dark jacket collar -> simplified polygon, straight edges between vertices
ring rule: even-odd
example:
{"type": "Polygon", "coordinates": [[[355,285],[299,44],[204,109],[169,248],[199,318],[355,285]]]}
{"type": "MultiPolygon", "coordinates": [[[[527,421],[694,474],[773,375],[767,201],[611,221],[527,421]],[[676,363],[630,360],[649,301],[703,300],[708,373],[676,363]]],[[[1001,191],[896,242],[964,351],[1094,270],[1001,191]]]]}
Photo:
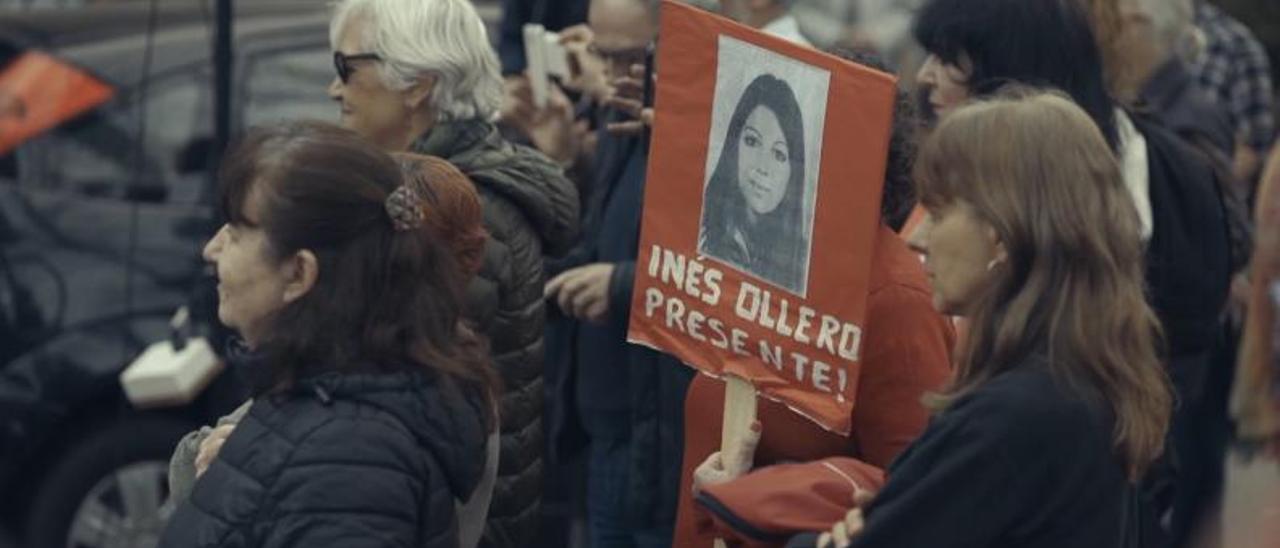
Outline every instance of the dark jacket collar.
{"type": "MultiPolygon", "coordinates": [[[[324,372],[299,380],[285,392],[264,397],[313,398],[326,406],[339,402],[352,402],[377,408],[397,418],[414,437],[418,445],[435,457],[444,470],[452,492],[461,500],[466,500],[475,489],[483,473],[484,461],[474,456],[484,454],[488,433],[484,425],[485,418],[493,411],[484,396],[443,379],[432,371],[423,368],[383,373],[371,372],[348,373],[340,372],[324,372]]],[[[249,348],[239,336],[227,340],[225,359],[243,378],[251,378],[265,369],[264,357],[249,348]]]]}
{"type": "Polygon", "coordinates": [[[485,463],[483,457],[488,433],[483,420],[491,411],[490,406],[478,392],[461,388],[426,369],[386,373],[324,373],[298,381],[289,391],[292,396],[314,398],[326,406],[341,402],[350,402],[375,408],[394,416],[413,436],[417,443],[439,463],[455,497],[466,501],[480,482],[485,463]]]}

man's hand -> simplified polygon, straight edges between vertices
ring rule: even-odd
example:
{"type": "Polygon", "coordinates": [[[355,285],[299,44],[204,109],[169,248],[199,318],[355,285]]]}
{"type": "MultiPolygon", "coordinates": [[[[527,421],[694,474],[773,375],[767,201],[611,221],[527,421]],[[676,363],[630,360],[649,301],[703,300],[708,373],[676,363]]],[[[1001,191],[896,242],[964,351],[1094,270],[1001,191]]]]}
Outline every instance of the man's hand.
{"type": "MultiPolygon", "coordinates": [[[[634,119],[627,121],[610,123],[607,127],[608,131],[616,135],[635,135],[640,133],[647,127],[651,127],[654,120],[654,108],[644,106],[643,100],[645,65],[632,65],[630,75],[616,79],[613,84],[614,95],[607,100],[606,105],[622,111],[634,119]]],[[[656,89],[657,77],[654,73],[652,82],[656,89]]]]}
{"type": "Polygon", "coordinates": [[[604,103],[613,92],[607,78],[604,60],[592,52],[590,47],[595,37],[589,26],[583,24],[567,28],[560,32],[560,42],[567,52],[571,77],[563,83],[565,88],[588,95],[598,104],[604,103]]]}
{"type": "Polygon", "coordinates": [[[760,421],[755,421],[747,431],[745,435],[733,446],[722,451],[713,453],[696,468],[693,475],[693,489],[696,493],[706,486],[714,485],[727,482],[737,478],[749,472],[753,466],[755,452],[758,445],[762,430],[760,421]]]}
{"type": "Polygon", "coordinates": [[[609,309],[609,286],[615,267],[614,263],[596,263],[565,271],[548,282],[544,290],[544,297],[549,300],[554,300],[564,314],[577,319],[599,323],[606,319],[609,309]]]}
{"type": "Polygon", "coordinates": [[[213,429],[209,435],[201,442],[198,453],[195,459],[195,473],[197,478],[203,475],[215,458],[224,444],[235,428],[235,424],[227,424],[213,429]]]}
{"type": "Polygon", "coordinates": [[[571,165],[579,153],[583,132],[575,124],[572,104],[560,88],[553,83],[549,87],[547,107],[539,109],[534,103],[532,88],[526,76],[508,77],[504,83],[505,97],[502,118],[529,138],[534,147],[562,165],[571,165]]]}

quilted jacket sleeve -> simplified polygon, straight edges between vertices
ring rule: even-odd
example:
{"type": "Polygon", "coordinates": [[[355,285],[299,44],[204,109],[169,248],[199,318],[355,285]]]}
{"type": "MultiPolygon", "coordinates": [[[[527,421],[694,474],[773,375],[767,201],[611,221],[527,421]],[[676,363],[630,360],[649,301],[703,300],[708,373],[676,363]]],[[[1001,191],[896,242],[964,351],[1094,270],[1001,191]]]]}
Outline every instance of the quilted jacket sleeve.
{"type": "Polygon", "coordinates": [[[355,548],[416,548],[457,543],[453,502],[439,468],[417,450],[410,433],[400,427],[369,418],[339,417],[320,425],[301,441],[270,487],[266,499],[272,502],[262,510],[269,514],[258,523],[270,523],[269,529],[253,535],[263,540],[262,548],[293,548],[331,546],[355,548]]]}

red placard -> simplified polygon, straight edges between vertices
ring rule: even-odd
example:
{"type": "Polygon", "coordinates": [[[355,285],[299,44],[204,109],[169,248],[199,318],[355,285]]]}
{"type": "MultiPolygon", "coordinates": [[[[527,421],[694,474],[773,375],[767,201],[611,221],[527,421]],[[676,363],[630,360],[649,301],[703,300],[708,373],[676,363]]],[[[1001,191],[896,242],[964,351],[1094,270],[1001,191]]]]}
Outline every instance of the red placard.
{"type": "Polygon", "coordinates": [[[628,340],[664,351],[715,377],[730,374],[749,380],[762,395],[782,402],[829,430],[848,434],[857,386],[872,245],[877,228],[896,83],[892,76],[774,37],[682,4],[666,1],[662,7],[655,119],[628,340]]]}

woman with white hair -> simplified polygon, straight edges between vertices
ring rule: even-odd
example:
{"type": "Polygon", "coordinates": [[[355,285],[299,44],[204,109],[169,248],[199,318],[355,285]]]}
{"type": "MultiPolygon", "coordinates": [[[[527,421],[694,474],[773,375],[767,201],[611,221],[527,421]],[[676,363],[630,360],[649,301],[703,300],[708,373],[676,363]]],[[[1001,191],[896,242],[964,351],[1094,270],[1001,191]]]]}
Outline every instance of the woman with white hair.
{"type": "Polygon", "coordinates": [[[503,94],[499,65],[482,20],[467,0],[344,0],[336,5],[330,28],[336,74],[328,92],[341,106],[342,123],[389,151],[409,151],[446,158],[476,183],[485,211],[486,230],[492,235],[481,272],[468,291],[467,314],[489,336],[492,355],[507,389],[501,401],[502,464],[486,533],[487,542],[510,547],[527,541],[536,527],[541,465],[542,365],[544,253],[557,254],[570,246],[579,219],[577,190],[558,165],[533,150],[507,142],[491,122],[500,108],[503,94]]]}
{"type": "Polygon", "coordinates": [[[502,103],[502,87],[497,58],[489,43],[483,23],[471,3],[464,0],[344,0],[336,4],[329,32],[337,75],[329,87],[329,96],[342,105],[342,122],[387,149],[405,149],[440,122],[492,119],[502,103]]]}
{"type": "Polygon", "coordinates": [[[492,123],[504,99],[499,64],[482,20],[469,0],[344,0],[336,4],[330,28],[336,75],[328,92],[341,106],[341,123],[388,151],[407,151],[444,158],[456,166],[474,182],[483,202],[485,226],[490,236],[482,269],[468,289],[465,313],[489,339],[491,356],[502,378],[505,390],[500,402],[501,466],[485,531],[485,545],[524,546],[535,534],[541,495],[543,387],[544,255],[558,255],[570,247],[579,222],[577,189],[560,166],[534,150],[507,142],[492,123]]]}

